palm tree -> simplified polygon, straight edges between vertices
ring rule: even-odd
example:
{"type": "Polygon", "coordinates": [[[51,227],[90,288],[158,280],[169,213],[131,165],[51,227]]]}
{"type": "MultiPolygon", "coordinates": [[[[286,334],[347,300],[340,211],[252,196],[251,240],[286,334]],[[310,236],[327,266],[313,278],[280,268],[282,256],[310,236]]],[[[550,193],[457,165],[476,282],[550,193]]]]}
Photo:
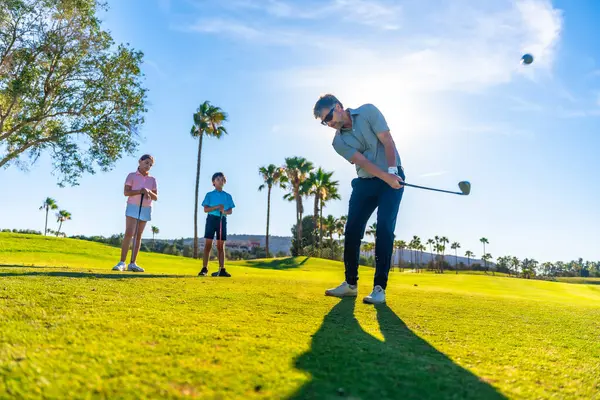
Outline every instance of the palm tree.
{"type": "Polygon", "coordinates": [[[270,217],[270,207],[271,193],[273,185],[279,185],[283,189],[285,189],[285,185],[282,180],[283,176],[283,169],[273,164],[269,164],[271,165],[260,167],[259,169],[259,173],[262,177],[264,182],[263,184],[259,186],[258,190],[261,191],[267,188],[268,193],[267,200],[267,212],[266,235],[266,252],[267,258],[270,257],[269,250],[269,239],[270,217]]]}
{"type": "Polygon", "coordinates": [[[296,202],[297,243],[298,249],[298,255],[302,255],[303,248],[302,239],[302,216],[304,212],[302,198],[306,193],[306,187],[305,182],[313,168],[313,164],[302,157],[290,157],[285,159],[285,164],[283,168],[285,178],[285,182],[289,183],[289,189],[291,192],[284,196],[285,199],[296,202]]]}
{"type": "Polygon", "coordinates": [[[63,222],[70,220],[71,220],[72,216],[71,213],[65,210],[61,210],[56,214],[57,220],[58,223],[59,221],[59,227],[56,233],[57,238],[59,236],[60,232],[63,222]]]}
{"type": "Polygon", "coordinates": [[[310,172],[308,179],[305,182],[306,188],[305,190],[309,195],[314,196],[314,202],[313,219],[315,230],[314,237],[315,235],[315,244],[318,244],[322,238],[322,229],[318,229],[319,208],[321,199],[323,195],[324,188],[333,175],[333,172],[326,172],[320,166],[316,171],[310,172]]]}
{"type": "Polygon", "coordinates": [[[457,242],[453,242],[451,245],[451,249],[454,249],[455,251],[455,262],[456,274],[458,274],[458,267],[457,254],[457,250],[461,247],[459,243],[457,242]]]}
{"type": "Polygon", "coordinates": [[[408,243],[408,247],[411,252],[410,254],[411,256],[411,264],[413,264],[413,268],[418,272],[417,262],[417,258],[415,252],[418,248],[418,244],[416,240],[417,236],[413,236],[413,239],[408,243]]]}
{"type": "MultiPolygon", "coordinates": [[[[488,261],[492,259],[492,255],[488,253],[486,253],[482,258],[482,260],[484,260],[486,268],[486,274],[488,273],[487,264],[488,261]]],[[[495,275],[495,273],[492,269],[493,275],[495,275]]]]}
{"type": "Polygon", "coordinates": [[[197,170],[196,173],[195,198],[194,217],[194,239],[193,258],[198,259],[198,212],[199,186],[201,161],[202,145],[204,136],[213,137],[220,139],[222,135],[227,133],[227,129],[221,125],[227,121],[227,114],[219,107],[211,105],[209,101],[204,101],[193,115],[194,124],[191,129],[190,133],[193,138],[198,138],[197,170]]]}
{"type": "MultiPolygon", "coordinates": [[[[418,236],[414,235],[413,238],[414,239],[410,242],[414,245],[412,246],[414,250],[415,251],[420,251],[421,249],[421,240],[418,236]]],[[[416,253],[415,256],[415,261],[417,272],[419,272],[419,264],[418,253],[416,253]]]]}
{"type": "MultiPolygon", "coordinates": [[[[333,200],[340,200],[341,198],[338,192],[338,187],[339,183],[338,181],[334,181],[328,180],[321,189],[320,201],[319,210],[320,220],[323,221],[323,208],[326,202],[333,200]]],[[[321,243],[323,236],[323,232],[322,227],[320,227],[319,234],[319,243],[321,243]]]]}
{"type": "Polygon", "coordinates": [[[38,209],[41,210],[45,210],[46,213],[45,218],[45,224],[44,235],[47,235],[48,229],[47,227],[48,215],[49,210],[54,210],[58,209],[58,206],[56,202],[53,198],[47,197],[44,201],[42,206],[38,209]]]}
{"type": "Polygon", "coordinates": [[[336,221],[336,233],[338,236],[338,240],[341,240],[341,237],[344,235],[345,227],[347,220],[347,216],[343,215],[336,221]]]}
{"type": "Polygon", "coordinates": [[[373,236],[376,241],[376,236],[377,224],[375,221],[372,225],[367,228],[366,233],[369,236],[373,236]]]}
{"type": "Polygon", "coordinates": [[[520,264],[520,260],[516,257],[512,257],[511,260],[511,264],[513,267],[516,275],[518,276],[519,270],[518,272],[518,268],[520,264]]]}
{"type": "Polygon", "coordinates": [[[371,253],[374,249],[375,248],[375,244],[373,242],[369,242],[367,243],[366,243],[362,246],[364,251],[368,254],[372,254],[371,253]]]}
{"type": "Polygon", "coordinates": [[[152,230],[153,250],[155,250],[155,235],[159,234],[160,231],[158,227],[154,226],[152,226],[151,229],[152,230]]]}
{"type": "Polygon", "coordinates": [[[407,245],[405,241],[403,240],[399,240],[394,242],[394,247],[398,248],[400,251],[399,267],[402,269],[402,265],[403,253],[404,249],[406,249],[407,245]]]}
{"type": "MultiPolygon", "coordinates": [[[[431,238],[427,240],[426,244],[430,246],[431,255],[432,261],[434,260],[433,251],[433,244],[435,243],[433,239],[432,240],[431,238]]],[[[433,262],[432,263],[433,265],[433,262]]]]}
{"type": "Polygon", "coordinates": [[[332,215],[328,215],[326,219],[322,220],[322,225],[325,229],[325,231],[329,237],[330,241],[331,251],[331,259],[334,259],[334,242],[333,235],[336,231],[336,222],[337,222],[334,216],[332,215]]]}
{"type": "Polygon", "coordinates": [[[470,260],[473,256],[474,258],[474,253],[472,251],[468,250],[465,253],[465,255],[468,259],[468,265],[470,269],[470,260]]]}
{"type": "MultiPolygon", "coordinates": [[[[485,245],[490,243],[489,242],[488,239],[484,237],[480,238],[480,241],[483,245],[483,253],[481,254],[485,255],[486,254],[485,249],[485,245]]],[[[487,261],[484,260],[485,266],[487,269],[487,261]]],[[[483,260],[483,257],[482,258],[483,260]]]]}
{"type": "Polygon", "coordinates": [[[442,266],[441,270],[442,274],[444,272],[443,267],[444,269],[444,262],[445,256],[446,244],[450,243],[448,238],[444,236],[441,238],[440,239],[441,246],[442,260],[442,266]]]}
{"type": "MultiPolygon", "coordinates": [[[[373,247],[374,253],[376,252],[376,238],[377,224],[375,221],[372,225],[367,228],[366,233],[369,236],[373,236],[375,240],[375,242],[373,245],[373,247]]],[[[375,265],[375,254],[374,255],[374,267],[375,265]]]]}

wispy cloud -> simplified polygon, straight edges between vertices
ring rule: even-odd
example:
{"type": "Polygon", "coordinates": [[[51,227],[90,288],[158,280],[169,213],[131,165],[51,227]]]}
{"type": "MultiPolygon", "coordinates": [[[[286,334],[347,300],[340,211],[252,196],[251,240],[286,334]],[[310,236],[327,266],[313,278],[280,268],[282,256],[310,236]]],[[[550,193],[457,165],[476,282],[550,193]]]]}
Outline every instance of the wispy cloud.
{"type": "Polygon", "coordinates": [[[160,78],[165,78],[168,76],[167,75],[156,62],[150,59],[144,59],[144,64],[146,64],[152,68],[157,74],[160,78]]]}
{"type": "Polygon", "coordinates": [[[509,96],[509,99],[516,104],[511,108],[516,111],[531,112],[540,112],[544,110],[544,107],[539,104],[529,101],[519,97],[513,96],[509,96]]]}
{"type": "Polygon", "coordinates": [[[326,20],[330,22],[340,20],[357,24],[370,26],[384,30],[394,30],[399,29],[402,9],[397,3],[391,0],[352,0],[310,1],[296,2],[277,0],[256,1],[248,0],[233,0],[228,2],[224,2],[223,6],[231,10],[246,10],[261,11],[273,17],[287,19],[326,20]]]}
{"type": "MultiPolygon", "coordinates": [[[[245,0],[218,3],[230,11],[224,19],[222,11],[203,13],[204,17],[186,28],[191,31],[219,35],[249,42],[256,46],[279,46],[295,63],[264,71],[264,81],[286,90],[295,97],[310,93],[334,92],[347,103],[353,104],[373,100],[385,110],[398,110],[388,117],[392,124],[406,131],[443,128],[443,107],[435,108],[436,99],[453,92],[476,93],[523,78],[534,80],[551,78],[556,48],[562,27],[562,12],[554,8],[549,0],[496,0],[492,2],[474,2],[470,0],[433,0],[425,2],[405,2],[402,9],[389,0],[350,0],[306,1],[301,4],[282,0],[249,1],[245,0]],[[536,61],[526,68],[520,64],[520,57],[525,51],[535,55],[536,61]],[[243,16],[239,9],[251,10],[252,14],[243,16]],[[435,113],[439,122],[431,120],[435,113]]],[[[542,106],[515,97],[516,108],[541,111],[542,106]]],[[[508,134],[531,134],[506,126],[508,134]]],[[[485,131],[499,133],[505,131],[503,127],[485,131]]]]}

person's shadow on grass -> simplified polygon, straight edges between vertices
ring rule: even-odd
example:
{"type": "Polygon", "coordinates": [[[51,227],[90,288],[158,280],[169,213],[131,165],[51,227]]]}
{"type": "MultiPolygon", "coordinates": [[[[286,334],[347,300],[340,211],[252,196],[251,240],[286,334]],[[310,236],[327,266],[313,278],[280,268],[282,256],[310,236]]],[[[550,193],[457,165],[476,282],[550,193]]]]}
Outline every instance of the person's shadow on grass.
{"type": "Polygon", "coordinates": [[[354,316],[355,299],[346,298],[340,301],[326,316],[321,327],[313,337],[311,350],[298,358],[295,364],[296,368],[309,372],[312,376],[311,380],[290,397],[290,399],[338,399],[342,398],[361,399],[507,399],[502,394],[470,372],[457,365],[442,353],[414,334],[388,306],[384,305],[377,306],[377,318],[385,341],[383,342],[364,331],[354,316]]]}

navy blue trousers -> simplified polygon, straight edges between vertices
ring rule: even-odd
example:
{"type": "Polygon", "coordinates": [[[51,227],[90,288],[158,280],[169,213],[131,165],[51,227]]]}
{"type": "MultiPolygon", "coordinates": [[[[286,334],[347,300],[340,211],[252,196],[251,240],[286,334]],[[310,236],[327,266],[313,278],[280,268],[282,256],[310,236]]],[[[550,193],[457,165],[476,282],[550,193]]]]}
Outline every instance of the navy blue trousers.
{"type": "MultiPolygon", "coordinates": [[[[388,276],[392,261],[393,245],[395,237],[394,233],[400,204],[404,189],[393,189],[386,183],[378,178],[355,178],[352,182],[352,192],[349,204],[348,218],[345,229],[345,239],[344,258],[346,282],[352,285],[356,285],[358,280],[358,270],[361,244],[366,228],[367,222],[377,207],[377,224],[375,244],[375,255],[376,267],[374,281],[374,286],[380,285],[384,290],[387,286],[388,276]]],[[[399,176],[405,179],[404,171],[400,170],[399,176]]]]}

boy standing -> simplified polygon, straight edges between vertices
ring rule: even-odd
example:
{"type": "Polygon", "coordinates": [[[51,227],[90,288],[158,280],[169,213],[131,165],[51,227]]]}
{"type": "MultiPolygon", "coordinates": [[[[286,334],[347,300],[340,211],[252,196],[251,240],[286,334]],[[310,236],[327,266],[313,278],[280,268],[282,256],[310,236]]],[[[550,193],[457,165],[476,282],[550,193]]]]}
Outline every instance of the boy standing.
{"type": "Polygon", "coordinates": [[[232,211],[235,206],[231,195],[222,190],[226,180],[224,173],[218,172],[212,176],[212,182],[215,189],[207,193],[202,204],[204,211],[207,215],[204,238],[205,242],[203,262],[203,267],[198,276],[208,276],[208,262],[214,238],[217,237],[217,246],[219,265],[219,271],[212,274],[212,276],[227,277],[232,277],[225,269],[224,264],[224,248],[227,232],[227,215],[231,215],[232,211]]]}

